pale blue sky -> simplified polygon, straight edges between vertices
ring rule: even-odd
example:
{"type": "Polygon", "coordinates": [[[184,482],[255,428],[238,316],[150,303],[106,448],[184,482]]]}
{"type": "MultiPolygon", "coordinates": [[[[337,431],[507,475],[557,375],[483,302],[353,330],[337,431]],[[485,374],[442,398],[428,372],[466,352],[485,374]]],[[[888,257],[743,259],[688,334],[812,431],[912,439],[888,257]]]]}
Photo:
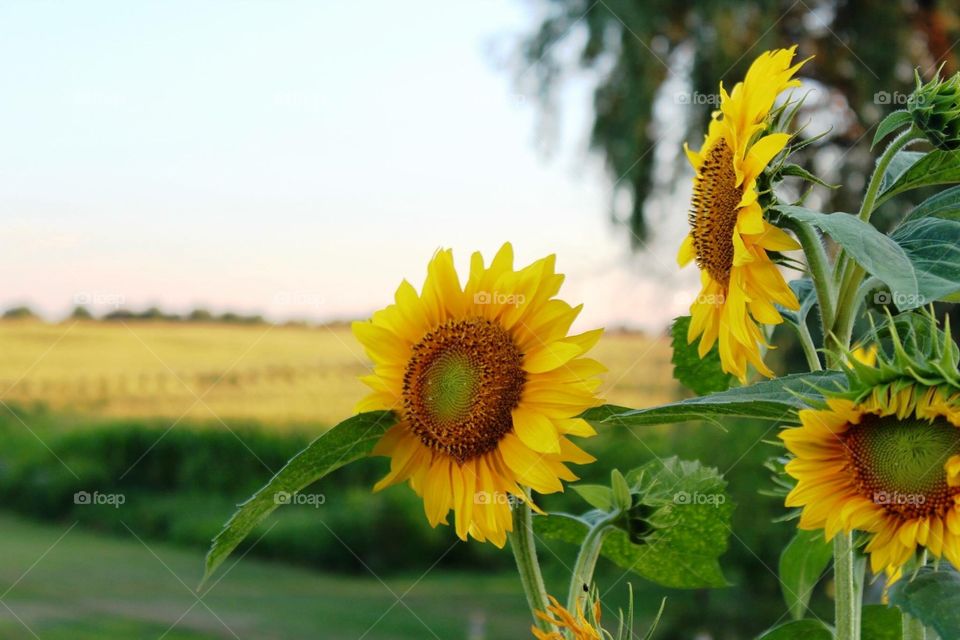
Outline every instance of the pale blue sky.
{"type": "Polygon", "coordinates": [[[596,158],[586,155],[590,79],[575,82],[562,96],[563,132],[557,152],[547,160],[536,151],[534,104],[514,90],[513,74],[501,65],[518,35],[531,27],[535,3],[514,0],[471,2],[358,3],[313,1],[77,2],[22,0],[0,4],[0,254],[0,304],[29,303],[52,317],[64,314],[74,299],[92,300],[101,312],[119,299],[132,309],[155,303],[180,311],[196,305],[314,319],[360,316],[388,302],[400,277],[420,285],[426,261],[438,246],[453,246],[462,265],[474,248],[491,254],[502,241],[511,240],[524,261],[555,251],[568,278],[567,298],[587,303],[583,322],[656,327],[683,310],[693,291],[693,275],[673,277],[670,262],[683,224],[661,237],[664,249],[639,262],[627,259],[626,238],[607,221],[607,183],[596,158]]]}

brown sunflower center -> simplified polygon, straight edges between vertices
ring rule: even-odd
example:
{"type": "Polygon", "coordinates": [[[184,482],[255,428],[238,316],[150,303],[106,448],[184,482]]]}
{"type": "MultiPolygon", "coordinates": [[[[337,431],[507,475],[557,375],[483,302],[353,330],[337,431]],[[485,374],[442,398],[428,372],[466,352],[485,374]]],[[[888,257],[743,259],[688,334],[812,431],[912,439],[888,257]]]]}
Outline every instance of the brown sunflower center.
{"type": "Polygon", "coordinates": [[[960,493],[960,487],[950,487],[947,482],[944,466],[949,457],[960,452],[960,430],[941,418],[931,422],[909,418],[865,416],[861,423],[850,428],[844,435],[848,463],[856,478],[857,489],[863,495],[892,514],[908,519],[929,516],[941,516],[954,505],[953,497],[960,493]]]}
{"type": "Polygon", "coordinates": [[[414,347],[404,375],[403,396],[404,417],[423,444],[437,451],[446,453],[462,462],[491,451],[512,428],[511,412],[519,403],[525,380],[521,353],[511,337],[499,324],[482,317],[448,321],[425,335],[414,347]]]}
{"type": "Polygon", "coordinates": [[[742,187],[737,187],[732,151],[722,137],[707,150],[700,168],[694,180],[693,193],[689,217],[697,263],[700,268],[707,271],[716,282],[723,284],[728,283],[734,256],[733,234],[737,219],[738,206],[743,194],[742,187]]]}

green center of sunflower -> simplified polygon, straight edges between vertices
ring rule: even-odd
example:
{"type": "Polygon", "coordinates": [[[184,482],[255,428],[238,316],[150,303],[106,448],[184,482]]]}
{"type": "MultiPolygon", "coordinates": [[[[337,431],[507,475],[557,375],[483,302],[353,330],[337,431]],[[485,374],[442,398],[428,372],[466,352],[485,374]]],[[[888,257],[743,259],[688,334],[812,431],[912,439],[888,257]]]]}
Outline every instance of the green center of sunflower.
{"type": "Polygon", "coordinates": [[[715,281],[724,285],[728,283],[734,257],[733,235],[738,216],[739,204],[743,194],[742,187],[737,187],[733,151],[721,137],[705,152],[700,169],[695,177],[689,219],[697,263],[702,270],[706,270],[715,281]]]}
{"type": "Polygon", "coordinates": [[[941,418],[931,422],[910,418],[865,416],[861,424],[852,427],[845,434],[848,461],[852,465],[860,493],[889,512],[908,519],[941,514],[954,505],[953,496],[960,493],[960,487],[954,488],[947,484],[944,465],[950,456],[960,453],[960,430],[941,418]]]}
{"type": "Polygon", "coordinates": [[[495,449],[498,443],[512,428],[511,412],[519,403],[525,380],[521,353],[511,337],[498,323],[482,318],[468,318],[448,321],[428,333],[415,345],[405,372],[402,398],[405,418],[422,443],[434,450],[448,454],[461,463],[495,449]]]}

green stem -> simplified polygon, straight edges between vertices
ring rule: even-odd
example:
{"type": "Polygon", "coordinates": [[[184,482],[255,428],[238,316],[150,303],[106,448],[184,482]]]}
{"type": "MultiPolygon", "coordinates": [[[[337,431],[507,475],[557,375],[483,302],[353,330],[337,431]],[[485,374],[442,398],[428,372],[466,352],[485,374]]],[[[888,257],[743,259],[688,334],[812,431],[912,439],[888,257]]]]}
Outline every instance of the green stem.
{"type": "Polygon", "coordinates": [[[834,539],[835,608],[835,640],[859,640],[860,634],[860,614],[862,575],[863,568],[855,562],[852,538],[852,532],[839,532],[834,539]],[[860,573],[858,578],[858,568],[860,573]]]}
{"type": "Polygon", "coordinates": [[[878,160],[875,169],[871,176],[869,184],[858,214],[861,220],[868,221],[876,206],[876,200],[887,168],[896,154],[907,145],[923,136],[914,125],[904,131],[891,142],[878,160]]]}
{"type": "Polygon", "coordinates": [[[836,355],[840,351],[849,347],[854,322],[862,301],[860,294],[860,284],[865,274],[864,269],[852,261],[848,266],[848,270],[841,285],[836,317],[831,334],[827,342],[828,349],[836,355]]]}
{"type": "Polygon", "coordinates": [[[818,353],[808,327],[805,321],[798,325],[797,330],[804,353],[807,360],[808,366],[811,371],[820,371],[822,368],[818,353]]]}
{"type": "Polygon", "coordinates": [[[602,547],[604,538],[610,530],[611,523],[619,513],[613,513],[594,524],[585,537],[580,549],[573,569],[568,593],[567,610],[575,614],[578,610],[585,610],[583,603],[588,595],[597,561],[602,547]]]}
{"type": "MultiPolygon", "coordinates": [[[[842,252],[838,260],[839,291],[837,301],[836,316],[831,325],[830,331],[826,332],[826,347],[834,359],[838,357],[839,351],[844,348],[848,348],[855,318],[861,301],[857,296],[865,271],[842,252]]],[[[923,136],[915,126],[911,126],[892,141],[880,157],[872,174],[858,214],[859,218],[865,222],[869,222],[871,216],[878,204],[877,200],[885,173],[896,154],[906,146],[923,136]]]]}
{"type": "Polygon", "coordinates": [[[925,627],[921,621],[904,612],[902,614],[902,640],[926,640],[926,631],[925,627]]]}
{"type": "Polygon", "coordinates": [[[822,326],[832,326],[835,313],[835,294],[832,276],[830,272],[830,263],[824,246],[815,230],[809,224],[797,223],[788,223],[790,228],[796,235],[804,251],[817,296],[822,326]]]}
{"type": "Polygon", "coordinates": [[[547,594],[538,562],[534,536],[532,528],[532,514],[530,508],[526,502],[520,501],[513,507],[513,530],[509,535],[511,546],[527,601],[534,619],[534,624],[540,629],[546,632],[553,631],[552,625],[537,616],[536,612],[546,612],[548,603],[547,594]]]}

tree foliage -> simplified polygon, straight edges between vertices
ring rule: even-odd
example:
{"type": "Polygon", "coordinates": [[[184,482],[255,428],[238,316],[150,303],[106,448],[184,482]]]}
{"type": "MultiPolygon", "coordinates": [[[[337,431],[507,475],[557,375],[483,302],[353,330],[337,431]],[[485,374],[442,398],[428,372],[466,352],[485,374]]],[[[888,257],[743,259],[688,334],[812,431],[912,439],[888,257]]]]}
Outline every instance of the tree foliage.
{"type": "MultiPolygon", "coordinates": [[[[729,89],[759,52],[799,42],[799,57],[815,56],[802,72],[828,89],[826,103],[844,116],[833,123],[833,131],[805,155],[805,162],[813,167],[816,155],[831,165],[833,183],[856,184],[870,171],[868,150],[873,129],[886,114],[899,107],[913,85],[912,69],[917,66],[930,76],[942,62],[947,73],[957,70],[957,55],[950,47],[960,37],[956,5],[945,0],[892,1],[888,0],[837,0],[797,2],[782,0],[547,0],[539,23],[521,42],[525,81],[532,77],[545,114],[550,114],[559,85],[580,66],[596,74],[590,147],[604,159],[616,194],[626,193],[631,204],[626,224],[637,247],[648,233],[643,207],[651,193],[655,145],[664,132],[653,107],[658,97],[677,107],[668,119],[684,118],[683,139],[695,143],[716,104],[717,78],[729,89]],[[567,61],[572,47],[576,52],[576,63],[567,61]],[[835,161],[840,153],[846,157],[843,163],[835,161]]],[[[842,196],[820,189],[832,209],[849,210],[842,196]]],[[[673,181],[681,176],[678,165],[672,170],[673,181]]]]}

